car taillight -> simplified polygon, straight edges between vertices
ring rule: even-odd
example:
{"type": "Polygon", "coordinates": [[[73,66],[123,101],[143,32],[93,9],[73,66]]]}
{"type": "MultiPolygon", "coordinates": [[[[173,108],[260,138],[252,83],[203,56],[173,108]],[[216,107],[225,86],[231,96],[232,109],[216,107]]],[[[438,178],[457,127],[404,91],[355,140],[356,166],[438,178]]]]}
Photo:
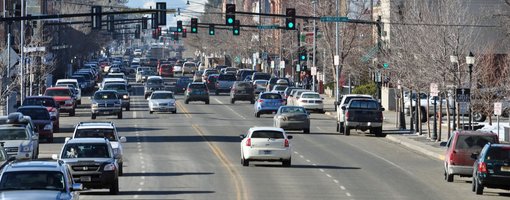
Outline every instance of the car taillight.
{"type": "Polygon", "coordinates": [[[247,146],[251,146],[251,138],[247,138],[246,145],[247,146]]]}
{"type": "Polygon", "coordinates": [[[191,92],[191,88],[189,88],[188,87],[187,92],[191,92]]]}
{"type": "Polygon", "coordinates": [[[285,139],[284,143],[284,147],[289,147],[289,140],[287,139],[285,139]]]}
{"type": "Polygon", "coordinates": [[[348,120],[349,116],[349,112],[347,111],[345,114],[345,120],[348,120]]]}
{"type": "Polygon", "coordinates": [[[482,173],[487,173],[487,167],[485,162],[480,162],[478,166],[478,171],[482,173]]]}
{"type": "Polygon", "coordinates": [[[261,99],[258,100],[259,103],[263,103],[263,100],[261,99]]]}

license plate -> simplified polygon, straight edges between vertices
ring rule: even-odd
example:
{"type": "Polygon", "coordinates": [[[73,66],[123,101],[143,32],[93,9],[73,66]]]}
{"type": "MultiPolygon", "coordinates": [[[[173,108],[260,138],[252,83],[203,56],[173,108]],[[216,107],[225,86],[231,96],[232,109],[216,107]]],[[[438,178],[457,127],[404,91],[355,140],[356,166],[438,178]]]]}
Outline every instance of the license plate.
{"type": "Polygon", "coordinates": [[[89,176],[81,176],[80,179],[80,181],[85,182],[90,182],[91,181],[91,177],[89,176]]]}
{"type": "Polygon", "coordinates": [[[502,166],[500,170],[500,171],[509,172],[510,172],[510,166],[502,166]]]}
{"type": "Polygon", "coordinates": [[[259,153],[260,154],[266,155],[271,154],[271,150],[260,150],[259,153]]]}
{"type": "Polygon", "coordinates": [[[103,114],[108,115],[112,113],[108,111],[104,111],[106,112],[103,112],[103,114]]]}

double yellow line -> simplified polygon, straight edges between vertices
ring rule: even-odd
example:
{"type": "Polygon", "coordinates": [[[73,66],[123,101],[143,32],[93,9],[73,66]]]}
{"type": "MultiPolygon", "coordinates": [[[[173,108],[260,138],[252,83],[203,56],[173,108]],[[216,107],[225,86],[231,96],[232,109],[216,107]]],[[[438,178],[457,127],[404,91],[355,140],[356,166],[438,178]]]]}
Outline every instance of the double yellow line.
{"type": "MultiPolygon", "coordinates": [[[[223,152],[215,145],[207,139],[205,132],[201,129],[199,125],[195,124],[192,124],[192,127],[198,135],[200,135],[207,144],[216,157],[220,160],[222,164],[227,170],[233,180],[236,191],[236,200],[248,200],[247,193],[245,189],[244,183],[241,176],[229,161],[223,152]]],[[[181,104],[177,101],[176,105],[184,114],[186,118],[192,118],[192,117],[186,108],[181,104]]]]}

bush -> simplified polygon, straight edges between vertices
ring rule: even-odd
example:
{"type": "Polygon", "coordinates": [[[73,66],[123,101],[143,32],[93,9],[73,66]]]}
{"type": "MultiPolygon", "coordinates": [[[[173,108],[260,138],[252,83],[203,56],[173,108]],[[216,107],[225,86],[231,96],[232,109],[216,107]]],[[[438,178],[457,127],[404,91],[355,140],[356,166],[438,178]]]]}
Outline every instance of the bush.
{"type": "Polygon", "coordinates": [[[361,85],[353,89],[352,92],[354,94],[367,94],[372,96],[376,96],[377,94],[377,85],[374,83],[369,83],[367,84],[361,85]]]}

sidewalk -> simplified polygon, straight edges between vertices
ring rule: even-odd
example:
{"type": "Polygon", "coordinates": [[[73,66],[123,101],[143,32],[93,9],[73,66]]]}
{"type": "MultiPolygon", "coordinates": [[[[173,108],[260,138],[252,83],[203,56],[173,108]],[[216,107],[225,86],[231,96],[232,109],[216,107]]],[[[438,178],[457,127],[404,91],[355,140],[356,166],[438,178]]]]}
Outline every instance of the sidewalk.
{"type": "MultiPolygon", "coordinates": [[[[441,143],[445,143],[448,139],[447,126],[444,122],[442,125],[438,124],[438,129],[442,127],[441,142],[432,141],[432,140],[428,138],[427,123],[422,123],[423,132],[422,135],[415,133],[410,133],[409,127],[410,123],[410,117],[406,115],[406,130],[399,130],[398,125],[397,117],[398,113],[394,111],[383,111],[384,121],[384,125],[383,123],[384,130],[387,134],[386,138],[391,141],[401,145],[407,148],[427,156],[440,160],[444,160],[444,153],[446,149],[440,146],[441,143]]],[[[335,100],[331,97],[324,95],[325,114],[333,118],[337,117],[333,105],[335,100]]],[[[430,128],[433,129],[433,123],[431,120],[430,128]]],[[[432,135],[432,129],[431,132],[432,135]]],[[[439,129],[438,132],[439,135],[439,129]]]]}

